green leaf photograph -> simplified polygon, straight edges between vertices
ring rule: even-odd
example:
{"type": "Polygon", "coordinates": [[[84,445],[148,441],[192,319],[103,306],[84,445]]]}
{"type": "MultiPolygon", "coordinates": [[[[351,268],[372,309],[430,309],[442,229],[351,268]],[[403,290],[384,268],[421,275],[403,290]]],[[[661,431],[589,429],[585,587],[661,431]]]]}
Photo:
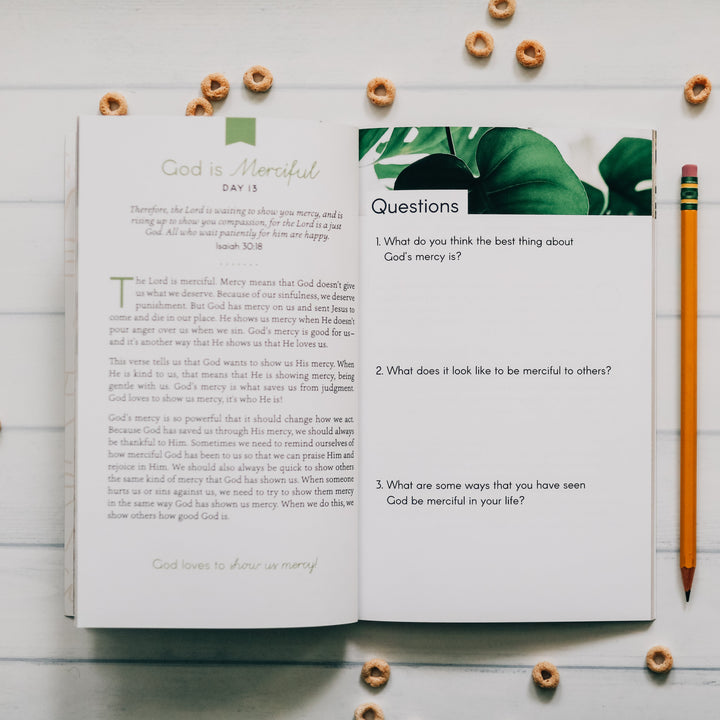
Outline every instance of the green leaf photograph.
{"type": "Polygon", "coordinates": [[[565,157],[556,144],[544,134],[530,129],[513,127],[397,127],[360,130],[359,152],[361,164],[372,163],[375,177],[386,190],[467,190],[469,214],[640,215],[650,215],[652,211],[652,141],[644,138],[620,137],[605,155],[592,160],[592,173],[588,172],[587,157],[583,163],[587,174],[592,175],[593,183],[565,157]]]}

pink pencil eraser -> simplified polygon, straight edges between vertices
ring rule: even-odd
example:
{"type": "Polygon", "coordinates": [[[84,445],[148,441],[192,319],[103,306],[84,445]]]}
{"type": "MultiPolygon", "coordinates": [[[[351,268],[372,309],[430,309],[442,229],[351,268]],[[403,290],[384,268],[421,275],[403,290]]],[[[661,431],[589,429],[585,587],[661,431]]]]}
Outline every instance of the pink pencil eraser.
{"type": "Polygon", "coordinates": [[[682,177],[697,177],[698,173],[697,164],[687,164],[682,167],[682,177]]]}

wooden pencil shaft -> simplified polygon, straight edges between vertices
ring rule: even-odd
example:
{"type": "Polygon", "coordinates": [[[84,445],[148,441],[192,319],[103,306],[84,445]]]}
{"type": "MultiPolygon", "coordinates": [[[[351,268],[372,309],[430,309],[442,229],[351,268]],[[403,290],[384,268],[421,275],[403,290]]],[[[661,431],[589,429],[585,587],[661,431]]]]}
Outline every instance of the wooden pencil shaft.
{"type": "Polygon", "coordinates": [[[681,480],[680,567],[696,567],[696,511],[697,507],[696,490],[697,455],[697,210],[681,210],[681,264],[682,268],[681,283],[681,480]]]}

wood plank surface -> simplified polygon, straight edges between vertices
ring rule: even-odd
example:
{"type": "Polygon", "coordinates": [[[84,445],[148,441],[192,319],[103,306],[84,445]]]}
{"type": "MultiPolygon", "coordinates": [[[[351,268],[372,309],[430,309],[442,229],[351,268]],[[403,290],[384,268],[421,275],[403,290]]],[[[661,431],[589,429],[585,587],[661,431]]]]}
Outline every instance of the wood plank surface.
{"type": "Polygon", "coordinates": [[[295,0],[115,3],[104,0],[3,0],[0,41],[0,423],[0,718],[329,718],[349,718],[360,702],[378,701],[389,719],[498,718],[715,717],[720,696],[720,513],[720,379],[720,246],[715,237],[720,217],[720,106],[714,94],[705,106],[692,107],[682,99],[683,84],[693,73],[706,73],[720,88],[720,57],[716,51],[720,4],[713,0],[682,4],[672,0],[519,0],[516,15],[506,23],[489,19],[485,2],[295,0]],[[265,631],[80,631],[63,614],[63,256],[64,142],[80,114],[96,114],[99,98],[110,89],[125,93],[132,115],[181,115],[207,72],[223,71],[233,84],[229,98],[217,108],[218,114],[321,118],[360,125],[477,123],[556,127],[586,126],[655,127],[658,132],[656,255],[657,353],[657,619],[652,623],[520,625],[427,625],[366,623],[330,628],[265,631]],[[679,171],[684,162],[700,165],[699,256],[699,482],[698,571],[690,604],[685,604],[677,566],[679,431],[679,171]],[[358,680],[361,663],[372,656],[385,656],[394,667],[390,685],[375,693],[358,680]],[[364,86],[375,74],[391,77],[399,88],[395,105],[383,111],[367,103],[364,86]],[[520,68],[513,57],[516,44],[529,36],[542,41],[548,53],[545,65],[534,73],[520,68]],[[241,87],[242,72],[256,62],[272,68],[276,84],[266,96],[255,96],[241,87]],[[534,690],[529,671],[541,658],[555,662],[561,670],[561,687],[551,695],[534,690]],[[667,677],[657,678],[644,669],[644,653],[655,643],[668,644],[677,665],[667,677]],[[462,47],[466,33],[485,28],[495,36],[495,51],[488,61],[476,61],[462,47]]]}
{"type": "Polygon", "coordinates": [[[2,665],[4,679],[17,690],[8,698],[7,685],[0,689],[0,710],[4,717],[63,718],[129,718],[147,720],[161,718],[224,719],[230,717],[250,717],[265,720],[284,720],[288,718],[352,718],[354,709],[362,703],[376,702],[389,718],[506,718],[546,718],[598,720],[608,718],[609,708],[621,706],[625,717],[684,717],[689,695],[701,707],[711,708],[718,702],[713,670],[676,668],[668,678],[659,679],[637,666],[611,669],[584,668],[561,668],[561,685],[550,695],[535,689],[530,679],[531,666],[512,668],[425,666],[413,664],[396,666],[391,684],[377,693],[359,685],[359,665],[334,667],[321,664],[307,667],[281,664],[210,664],[146,665],[107,663],[15,663],[2,665]],[[662,707],[662,714],[648,714],[648,707],[662,707]]]}
{"type": "Polygon", "coordinates": [[[0,550],[0,579],[6,592],[0,619],[4,659],[157,663],[180,662],[220,662],[320,664],[361,663],[375,656],[385,657],[388,662],[505,667],[532,665],[544,658],[564,666],[623,667],[642,666],[647,649],[659,643],[670,646],[678,667],[720,668],[720,626],[706,624],[703,616],[712,614],[720,601],[720,590],[714,579],[720,570],[720,552],[701,552],[693,605],[686,607],[674,551],[657,553],[658,618],[653,622],[609,623],[431,624],[363,622],[337,627],[258,630],[76,630],[71,619],[62,617],[62,549],[58,547],[1,545],[0,550]]]}

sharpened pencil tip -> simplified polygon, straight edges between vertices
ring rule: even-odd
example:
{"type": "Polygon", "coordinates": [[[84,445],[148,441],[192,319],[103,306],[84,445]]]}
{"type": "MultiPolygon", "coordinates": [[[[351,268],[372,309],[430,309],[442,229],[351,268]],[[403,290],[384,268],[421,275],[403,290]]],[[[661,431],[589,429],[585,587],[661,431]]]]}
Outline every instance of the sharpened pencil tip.
{"type": "Polygon", "coordinates": [[[681,572],[683,583],[683,587],[685,591],[686,597],[686,601],[688,603],[693,581],[695,571],[695,567],[681,567],[681,572]]]}

